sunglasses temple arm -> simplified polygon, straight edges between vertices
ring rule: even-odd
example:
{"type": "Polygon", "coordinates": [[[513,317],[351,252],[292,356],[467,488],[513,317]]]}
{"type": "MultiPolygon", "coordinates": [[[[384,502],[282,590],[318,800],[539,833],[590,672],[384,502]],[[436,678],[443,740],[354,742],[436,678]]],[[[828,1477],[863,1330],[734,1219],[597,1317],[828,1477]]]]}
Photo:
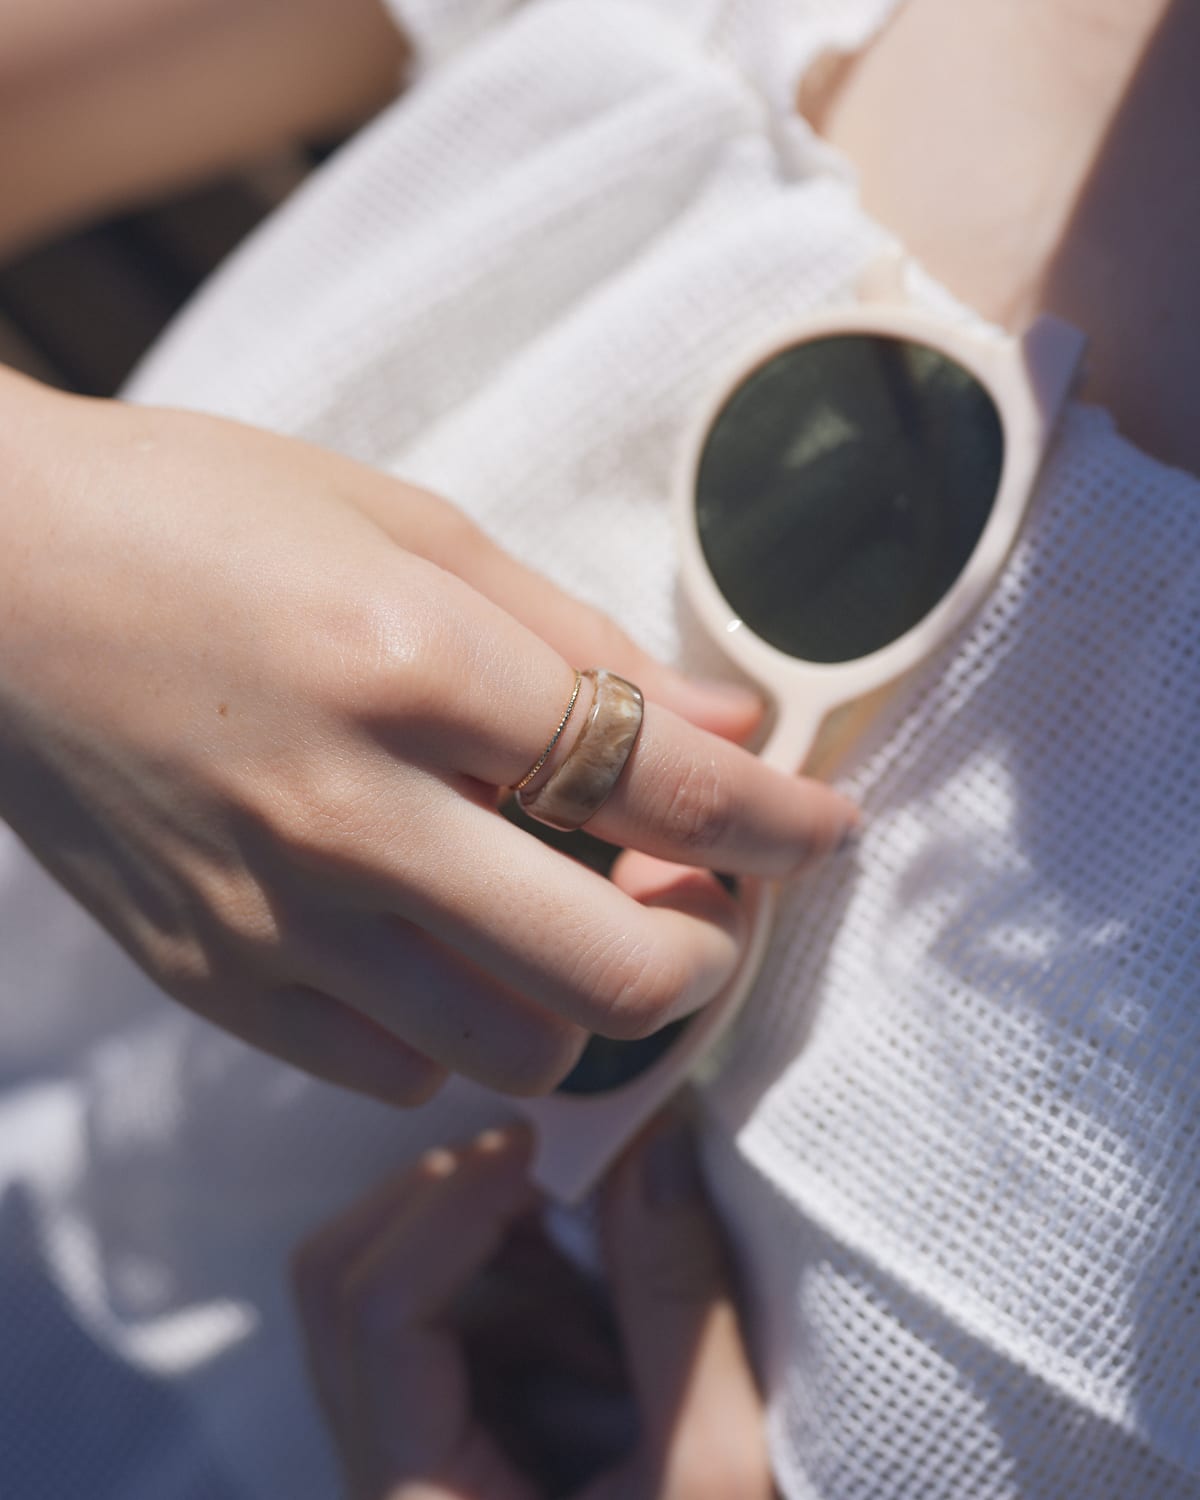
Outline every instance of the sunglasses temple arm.
{"type": "Polygon", "coordinates": [[[742,886],[741,898],[746,917],[746,935],[736,968],[720,993],[698,1012],[668,1053],[645,1073],[606,1096],[576,1098],[560,1095],[508,1101],[537,1126],[537,1145],[531,1172],[533,1180],[554,1202],[578,1203],[595,1185],[623,1149],[662,1106],[689,1079],[702,1086],[715,1077],[728,1050],[735,1018],[750,994],[766,953],[778,903],[778,884],[748,879],[742,886]]]}
{"type": "Polygon", "coordinates": [[[1039,446],[1044,452],[1057,426],[1063,408],[1083,374],[1083,361],[1088,341],[1085,335],[1069,323],[1053,315],[1045,314],[1038,317],[1021,337],[1021,354],[1035,402],[1040,429],[1039,446]]]}
{"type": "Polygon", "coordinates": [[[778,709],[775,721],[758,755],[761,761],[789,775],[798,774],[809,760],[824,724],[835,703],[815,692],[806,696],[804,703],[794,701],[778,709]]]}
{"type": "MultiPolygon", "coordinates": [[[[712,1041],[693,1077],[702,1084],[717,1075],[730,1048],[736,1018],[750,994],[762,968],[778,910],[781,886],[776,881],[748,880],[742,883],[741,898],[747,921],[747,934],[736,970],[722,993],[710,1004],[714,1012],[712,1041]]],[[[759,758],[790,775],[797,774],[808,758],[833,704],[813,694],[802,707],[795,703],[780,711],[759,758]]]]}

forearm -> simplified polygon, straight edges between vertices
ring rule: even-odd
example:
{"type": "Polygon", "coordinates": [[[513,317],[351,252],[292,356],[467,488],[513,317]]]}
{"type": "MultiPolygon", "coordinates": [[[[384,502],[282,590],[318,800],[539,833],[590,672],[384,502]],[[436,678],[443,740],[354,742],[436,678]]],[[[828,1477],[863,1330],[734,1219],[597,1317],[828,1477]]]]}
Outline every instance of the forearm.
{"type": "Polygon", "coordinates": [[[31,575],[37,570],[44,549],[39,539],[52,531],[55,524],[49,494],[56,463],[62,463],[61,433],[81,398],[69,396],[0,364],[0,719],[3,715],[4,690],[13,683],[23,651],[23,602],[31,575]]]}
{"type": "Polygon", "coordinates": [[[0,365],[0,818],[14,824],[32,796],[30,761],[30,726],[23,686],[46,667],[47,653],[53,649],[51,632],[30,631],[29,602],[35,579],[45,562],[45,535],[55,527],[50,487],[55,423],[72,399],[0,365]]]}
{"type": "Polygon", "coordinates": [[[67,225],[232,167],[306,135],[344,128],[380,105],[397,88],[405,47],[377,0],[108,0],[0,0],[0,259],[67,225]]]}

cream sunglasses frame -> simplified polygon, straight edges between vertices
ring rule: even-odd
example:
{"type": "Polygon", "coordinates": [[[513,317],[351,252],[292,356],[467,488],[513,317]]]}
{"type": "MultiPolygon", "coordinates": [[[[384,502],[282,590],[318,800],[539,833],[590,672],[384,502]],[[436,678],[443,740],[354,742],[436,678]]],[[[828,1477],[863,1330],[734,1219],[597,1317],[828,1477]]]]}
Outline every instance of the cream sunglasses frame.
{"type": "MultiPolygon", "coordinates": [[[[953,320],[907,302],[904,259],[889,255],[868,270],[855,305],[818,313],[783,330],[769,345],[738,361],[704,406],[683,449],[674,496],[686,595],[715,642],[774,701],[775,719],[759,754],[763,760],[793,775],[805,766],[830,715],[893,684],[949,641],[986,599],[1014,543],[1064,404],[1077,378],[1086,342],[1083,334],[1057,318],[1043,315],[1020,338],[953,320]],[[768,360],[799,343],[851,333],[888,336],[930,346],[970,372],[990,393],[1001,422],[1004,446],[998,491],[985,526],[959,577],[930,613],[897,639],[867,656],[840,663],[811,663],[788,656],[751,633],[722,596],[703,556],[696,520],[695,479],[707,436],[732,392],[768,360]]],[[[714,1049],[747,998],[765,955],[778,899],[777,883],[743,880],[740,889],[749,934],[737,969],[724,990],[695,1016],[662,1056],[628,1082],[596,1094],[561,1094],[512,1102],[536,1125],[538,1142],[532,1177],[555,1201],[574,1202],[588,1192],[614,1158],[687,1076],[715,1070],[714,1049]]]]}

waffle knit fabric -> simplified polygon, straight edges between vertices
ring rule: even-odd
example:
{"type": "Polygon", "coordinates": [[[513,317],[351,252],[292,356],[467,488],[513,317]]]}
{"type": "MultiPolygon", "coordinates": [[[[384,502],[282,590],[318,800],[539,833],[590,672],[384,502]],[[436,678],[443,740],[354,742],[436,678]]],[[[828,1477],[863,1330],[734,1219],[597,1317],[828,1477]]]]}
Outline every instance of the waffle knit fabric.
{"type": "MultiPolygon", "coordinates": [[[[983,612],[889,702],[841,776],[867,814],[861,849],[794,885],[728,1063],[708,1094],[705,1165],[742,1259],[780,1486],[794,1500],[1172,1500],[1200,1493],[1200,482],[1135,452],[1101,411],[1070,409],[1016,549],[983,612]]],[[[884,21],[892,0],[391,0],[417,48],[413,84],[258,232],[185,313],[133,380],[132,398],[219,412],[329,445],[446,494],[525,561],[614,616],[653,652],[699,670],[716,661],[679,599],[667,497],[679,443],[716,372],[804,312],[843,301],[886,236],[861,213],[850,174],[792,111],[797,80],[822,52],[858,47],[884,21]]],[[[423,1112],[400,1116],[292,1073],[169,1005],[0,828],[0,1493],[8,1500],[318,1500],[337,1487],[322,1427],[305,1387],[281,1273],[291,1241],[419,1148],[497,1118],[496,1102],[460,1083],[423,1112]]]]}

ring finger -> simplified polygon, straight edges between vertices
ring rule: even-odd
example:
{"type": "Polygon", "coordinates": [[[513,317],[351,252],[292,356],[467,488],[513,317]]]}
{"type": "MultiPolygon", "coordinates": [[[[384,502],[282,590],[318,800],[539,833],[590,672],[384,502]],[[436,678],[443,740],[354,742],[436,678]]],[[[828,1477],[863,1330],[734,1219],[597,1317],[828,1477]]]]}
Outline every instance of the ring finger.
{"type": "MultiPolygon", "coordinates": [[[[421,880],[411,879],[411,843],[404,853],[406,867],[376,890],[374,900],[393,896],[398,913],[445,947],[459,953],[512,996],[594,1033],[622,1039],[641,1037],[712,999],[732,972],[741,948],[742,920],[739,906],[706,871],[683,872],[653,904],[643,904],[598,874],[536,840],[489,809],[450,794],[439,801],[435,840],[418,859],[421,880]],[[470,850],[465,862],[446,852],[470,850]]],[[[373,1018],[414,1042],[405,1013],[412,1000],[384,988],[364,969],[364,988],[356,1000],[373,1018]]],[[[475,1045],[450,1036],[452,1057],[417,1040],[444,1064],[458,1067],[475,1045]]],[[[489,992],[483,987],[469,1001],[485,1009],[489,992]]],[[[382,971],[402,975],[400,959],[382,971]]]]}

